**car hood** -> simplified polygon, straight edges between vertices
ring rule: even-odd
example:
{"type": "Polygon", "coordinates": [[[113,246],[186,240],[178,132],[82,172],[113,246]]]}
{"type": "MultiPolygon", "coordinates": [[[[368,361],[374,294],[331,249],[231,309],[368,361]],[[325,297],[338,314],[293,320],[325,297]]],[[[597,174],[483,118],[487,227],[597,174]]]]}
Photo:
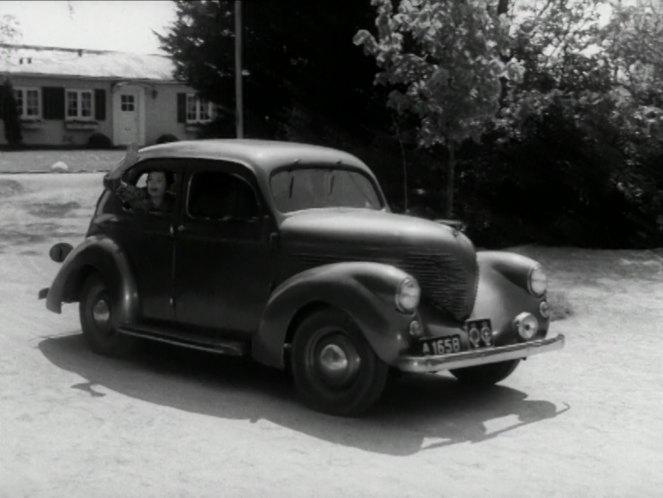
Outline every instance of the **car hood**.
{"type": "Polygon", "coordinates": [[[292,214],[282,222],[280,229],[281,237],[281,280],[306,269],[324,264],[346,261],[376,261],[394,265],[411,274],[417,279],[422,289],[422,298],[455,319],[463,320],[470,314],[475,298],[478,275],[475,247],[463,233],[447,225],[424,219],[382,211],[360,209],[338,208],[309,210],[292,214]]]}

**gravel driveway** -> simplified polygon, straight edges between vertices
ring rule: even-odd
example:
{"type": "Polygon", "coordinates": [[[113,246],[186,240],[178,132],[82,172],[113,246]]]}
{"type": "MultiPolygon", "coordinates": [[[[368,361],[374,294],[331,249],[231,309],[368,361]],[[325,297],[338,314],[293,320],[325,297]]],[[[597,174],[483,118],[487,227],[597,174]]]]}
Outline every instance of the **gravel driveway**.
{"type": "Polygon", "coordinates": [[[49,284],[58,267],[45,256],[54,239],[76,239],[84,228],[100,184],[97,175],[11,177],[24,189],[0,200],[0,300],[0,496],[58,497],[280,496],[659,496],[663,485],[663,370],[660,359],[663,343],[663,253],[652,251],[595,251],[532,247],[516,249],[540,259],[549,270],[552,290],[565,294],[575,313],[553,326],[568,337],[565,350],[531,358],[499,386],[483,391],[467,390],[446,375],[404,376],[395,380],[375,410],[362,419],[342,419],[311,412],[299,403],[286,376],[248,362],[157,346],[146,347],[125,360],[94,356],[82,343],[75,304],[66,306],[62,316],[47,312],[35,294],[49,284]],[[56,178],[69,178],[45,193],[39,182],[52,186],[56,178]],[[64,213],[53,206],[74,201],[64,213]],[[47,206],[29,212],[37,202],[47,206]]]}

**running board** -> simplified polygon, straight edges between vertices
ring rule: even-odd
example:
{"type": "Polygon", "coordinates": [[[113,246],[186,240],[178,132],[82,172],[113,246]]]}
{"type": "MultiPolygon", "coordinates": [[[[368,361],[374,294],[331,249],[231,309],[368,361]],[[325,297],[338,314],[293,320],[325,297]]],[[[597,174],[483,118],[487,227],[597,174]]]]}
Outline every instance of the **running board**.
{"type": "Polygon", "coordinates": [[[159,331],[121,327],[117,331],[123,334],[148,340],[154,341],[220,354],[234,356],[247,356],[247,344],[241,341],[226,339],[188,332],[163,331],[159,331]]]}

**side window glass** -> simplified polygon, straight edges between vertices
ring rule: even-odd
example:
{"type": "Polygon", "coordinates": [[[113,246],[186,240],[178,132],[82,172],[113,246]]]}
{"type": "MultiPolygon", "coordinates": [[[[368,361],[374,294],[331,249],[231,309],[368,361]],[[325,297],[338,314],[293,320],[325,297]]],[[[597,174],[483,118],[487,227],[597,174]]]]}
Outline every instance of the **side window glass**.
{"type": "Polygon", "coordinates": [[[175,207],[178,177],[174,172],[167,168],[155,166],[154,168],[145,168],[129,170],[122,179],[115,192],[125,210],[137,213],[146,213],[160,215],[171,213],[175,207]]]}
{"type": "Polygon", "coordinates": [[[236,176],[222,172],[215,172],[209,171],[196,173],[192,178],[189,191],[188,212],[191,217],[216,220],[248,220],[256,217],[259,213],[257,201],[253,190],[247,182],[236,176]]]}

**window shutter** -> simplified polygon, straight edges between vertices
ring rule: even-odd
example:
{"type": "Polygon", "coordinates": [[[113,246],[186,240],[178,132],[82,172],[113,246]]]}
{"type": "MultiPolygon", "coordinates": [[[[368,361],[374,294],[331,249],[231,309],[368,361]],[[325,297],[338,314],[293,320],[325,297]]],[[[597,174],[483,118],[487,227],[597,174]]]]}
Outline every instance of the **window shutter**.
{"type": "Polygon", "coordinates": [[[106,91],[103,89],[94,89],[95,120],[102,121],[106,119],[106,91]]]}
{"type": "Polygon", "coordinates": [[[177,122],[182,123],[186,122],[186,93],[177,93],[177,122]]]}
{"type": "Polygon", "coordinates": [[[63,87],[42,87],[43,113],[43,119],[60,120],[64,119],[65,113],[65,93],[63,87]]]}

